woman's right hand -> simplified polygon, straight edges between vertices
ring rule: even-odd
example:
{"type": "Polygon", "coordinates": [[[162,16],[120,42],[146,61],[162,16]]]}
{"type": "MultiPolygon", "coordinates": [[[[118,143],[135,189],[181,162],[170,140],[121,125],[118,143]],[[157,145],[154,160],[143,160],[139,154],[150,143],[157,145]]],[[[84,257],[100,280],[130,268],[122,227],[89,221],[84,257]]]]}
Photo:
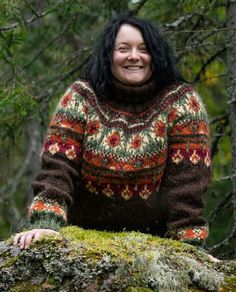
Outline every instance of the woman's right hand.
{"type": "Polygon", "coordinates": [[[22,249],[27,249],[33,241],[36,241],[40,239],[42,235],[56,235],[60,233],[56,231],[51,229],[33,229],[31,230],[26,231],[19,233],[17,233],[14,237],[13,241],[13,245],[17,245],[22,249]]]}

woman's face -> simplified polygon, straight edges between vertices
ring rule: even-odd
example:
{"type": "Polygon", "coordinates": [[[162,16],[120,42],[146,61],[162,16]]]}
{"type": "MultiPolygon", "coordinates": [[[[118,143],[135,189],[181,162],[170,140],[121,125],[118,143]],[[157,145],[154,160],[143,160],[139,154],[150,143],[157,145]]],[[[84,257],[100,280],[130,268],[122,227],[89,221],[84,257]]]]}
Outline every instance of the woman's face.
{"type": "Polygon", "coordinates": [[[113,76],[117,79],[122,83],[127,85],[136,86],[140,85],[144,83],[150,78],[152,74],[151,65],[151,56],[147,51],[145,43],[142,34],[139,29],[135,27],[128,24],[123,24],[120,28],[116,36],[115,45],[113,53],[113,63],[111,68],[113,76]]]}

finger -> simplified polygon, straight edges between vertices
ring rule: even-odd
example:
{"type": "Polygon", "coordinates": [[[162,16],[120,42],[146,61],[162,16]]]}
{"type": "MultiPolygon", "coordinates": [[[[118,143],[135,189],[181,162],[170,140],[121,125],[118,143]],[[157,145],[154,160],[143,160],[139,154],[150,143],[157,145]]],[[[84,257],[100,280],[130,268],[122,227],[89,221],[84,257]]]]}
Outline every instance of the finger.
{"type": "Polygon", "coordinates": [[[30,245],[34,237],[34,233],[29,233],[28,235],[27,233],[25,240],[25,244],[24,248],[27,249],[30,245]]]}
{"type": "Polygon", "coordinates": [[[13,241],[13,245],[17,245],[20,237],[21,237],[21,234],[19,233],[15,235],[13,241]]]}
{"type": "Polygon", "coordinates": [[[38,241],[40,238],[42,234],[42,232],[39,232],[39,231],[35,233],[34,237],[34,241],[38,241]]]}
{"type": "Polygon", "coordinates": [[[25,247],[25,241],[27,234],[23,234],[20,238],[18,245],[21,249],[24,249],[25,247]]]}

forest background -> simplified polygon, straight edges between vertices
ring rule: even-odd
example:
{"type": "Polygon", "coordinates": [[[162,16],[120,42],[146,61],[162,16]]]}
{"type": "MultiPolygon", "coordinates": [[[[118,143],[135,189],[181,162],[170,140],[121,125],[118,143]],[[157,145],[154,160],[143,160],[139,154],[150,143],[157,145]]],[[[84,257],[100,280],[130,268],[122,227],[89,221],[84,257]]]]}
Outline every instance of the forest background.
{"type": "Polygon", "coordinates": [[[236,186],[236,68],[236,0],[169,0],[63,0],[0,0],[0,157],[0,240],[4,240],[23,226],[26,219],[26,209],[32,198],[31,182],[39,170],[39,159],[44,136],[51,116],[60,97],[67,87],[79,77],[95,46],[98,37],[108,20],[121,13],[129,11],[137,16],[151,21],[161,29],[173,48],[178,66],[184,77],[196,87],[203,99],[208,110],[211,128],[212,140],[213,173],[211,186],[205,198],[206,207],[205,212],[209,222],[210,234],[203,247],[215,256],[222,258],[234,258],[236,254],[236,204],[235,200],[236,186]]]}

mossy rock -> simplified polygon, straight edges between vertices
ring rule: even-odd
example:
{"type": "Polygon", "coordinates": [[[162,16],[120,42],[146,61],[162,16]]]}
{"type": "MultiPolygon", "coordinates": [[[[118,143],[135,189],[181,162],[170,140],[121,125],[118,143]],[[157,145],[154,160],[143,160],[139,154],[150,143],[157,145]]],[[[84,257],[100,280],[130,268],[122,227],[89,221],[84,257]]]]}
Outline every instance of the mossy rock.
{"type": "Polygon", "coordinates": [[[20,291],[24,292],[45,291],[124,291],[128,292],[169,291],[236,291],[236,261],[221,261],[216,263],[211,261],[207,254],[190,245],[168,239],[159,238],[151,235],[134,232],[113,233],[90,230],[84,230],[74,226],[61,229],[61,235],[46,237],[32,245],[30,249],[23,250],[11,245],[11,241],[0,243],[0,291],[20,291]]]}

